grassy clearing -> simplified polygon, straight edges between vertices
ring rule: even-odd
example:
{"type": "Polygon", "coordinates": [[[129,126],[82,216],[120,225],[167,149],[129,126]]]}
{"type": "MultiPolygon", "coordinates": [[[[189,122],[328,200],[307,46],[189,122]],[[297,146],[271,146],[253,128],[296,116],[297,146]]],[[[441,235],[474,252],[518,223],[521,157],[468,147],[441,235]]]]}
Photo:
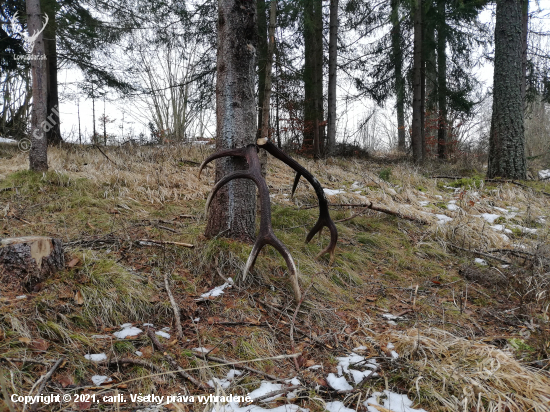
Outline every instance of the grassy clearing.
{"type": "MultiPolygon", "coordinates": [[[[268,183],[271,189],[273,226],[278,237],[288,246],[299,268],[302,290],[310,289],[296,319],[296,326],[307,334],[294,331],[295,349],[303,352],[303,362],[312,361],[323,366],[322,373],[299,369],[302,382],[316,382],[335,370],[335,358],[358,346],[367,346],[370,356],[388,357],[380,349],[390,336],[401,356],[397,362],[385,360],[380,376],[359,387],[362,395],[386,388],[407,394],[428,411],[450,411],[466,405],[498,411],[499,400],[511,410],[546,410],[540,387],[550,384],[547,376],[524,364],[548,358],[548,285],[546,273],[549,198],[540,195],[541,183],[529,183],[537,191],[508,184],[488,186],[472,167],[461,180],[432,179],[437,167],[427,174],[405,163],[342,159],[300,160],[327,188],[343,190],[329,199],[332,204],[365,204],[368,200],[395,212],[426,219],[426,225],[377,212],[348,207],[331,207],[332,220],[340,220],[336,261],[314,258],[329,240],[326,231],[306,245],[304,239],[317,218],[316,198],[304,180],[291,200],[292,172],[272,158],[268,165],[268,183]],[[466,250],[516,249],[539,256],[531,266],[524,267],[526,255],[497,255],[513,262],[509,268],[502,268],[499,261],[488,259],[489,266],[475,266],[474,254],[451,248],[451,244],[466,250]],[[483,359],[496,354],[506,376],[516,373],[531,386],[524,390],[519,381],[499,376],[481,381],[481,392],[472,382],[471,369],[484,376],[494,366],[483,359]],[[482,213],[502,215],[491,225],[480,217],[482,213]],[[453,372],[468,344],[474,345],[457,371],[453,372]],[[496,223],[513,232],[505,236],[491,227],[496,223]],[[453,221],[441,225],[434,214],[444,214],[453,221]],[[393,325],[384,314],[399,316],[393,325]],[[421,346],[414,349],[415,337],[421,336],[421,346]],[[538,295],[528,288],[535,284],[538,295]],[[502,276],[513,281],[498,282],[502,276]]],[[[94,149],[71,147],[50,149],[51,171],[45,174],[28,173],[24,156],[14,152],[0,161],[0,236],[53,235],[66,241],[67,262],[78,262],[52,277],[34,291],[2,291],[0,353],[3,358],[40,360],[46,364],[2,363],[2,372],[10,392],[28,393],[39,374],[43,374],[59,356],[66,356],[67,364],[53,375],[52,384],[90,386],[92,374],[111,376],[117,385],[136,378],[120,390],[148,392],[197,391],[194,386],[173,376],[151,376],[155,371],[144,365],[98,365],[85,359],[84,354],[105,352],[109,359],[133,358],[169,371],[170,367],[144,334],[120,341],[111,336],[126,322],[142,328],[143,322],[170,328],[170,339],[159,338],[182,368],[204,366],[204,362],[194,358],[192,349],[201,346],[213,349],[213,355],[234,359],[258,359],[293,352],[288,331],[295,309],[283,259],[270,246],[263,250],[252,273],[243,283],[239,277],[252,245],[223,238],[204,239],[204,202],[213,183],[213,169],[207,169],[201,180],[196,177],[197,168],[185,160],[200,162],[208,153],[202,148],[192,147],[107,149],[110,162],[94,149]],[[168,272],[172,290],[180,309],[185,337],[175,340],[172,309],[164,287],[164,274],[168,272]],[[238,285],[212,301],[197,301],[200,295],[232,277],[238,285]],[[195,249],[139,244],[140,238],[194,243],[195,249]]],[[[286,378],[297,374],[291,361],[265,360],[252,367],[286,378]]],[[[245,394],[258,386],[260,377],[246,372],[225,392],[245,394]]],[[[191,372],[204,382],[229,372],[228,366],[191,372]]],[[[295,402],[312,410],[323,410],[316,398],[326,396],[312,389],[309,395],[295,402]]],[[[345,399],[355,409],[354,398],[345,399]]]]}

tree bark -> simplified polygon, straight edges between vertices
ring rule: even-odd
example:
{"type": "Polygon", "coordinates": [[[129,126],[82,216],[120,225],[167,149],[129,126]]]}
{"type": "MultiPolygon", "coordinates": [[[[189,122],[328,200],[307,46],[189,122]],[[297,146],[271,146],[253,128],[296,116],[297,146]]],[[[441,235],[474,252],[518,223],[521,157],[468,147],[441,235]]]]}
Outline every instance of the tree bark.
{"type": "Polygon", "coordinates": [[[413,108],[412,131],[411,139],[414,162],[420,162],[423,160],[422,137],[423,133],[422,114],[422,68],[423,61],[422,56],[422,0],[415,0],[414,7],[414,39],[413,62],[413,108]]]}
{"type": "Polygon", "coordinates": [[[45,5],[43,13],[47,13],[50,19],[44,31],[44,38],[45,50],[47,61],[47,110],[49,122],[51,126],[46,133],[47,145],[59,145],[62,141],[60,129],[59,105],[57,70],[57,46],[56,48],[57,39],[56,9],[57,5],[55,1],[49,0],[41,3],[45,5]]]}
{"type": "Polygon", "coordinates": [[[257,62],[258,66],[258,121],[257,139],[262,138],[262,132],[261,128],[263,119],[263,108],[265,92],[265,79],[266,81],[265,73],[268,50],[267,20],[266,13],[267,9],[265,0],[257,0],[257,10],[258,16],[257,20],[258,34],[257,62]]]}
{"type": "MultiPolygon", "coordinates": [[[[322,4],[321,0],[304,0],[304,69],[303,73],[304,87],[304,128],[303,133],[304,137],[302,146],[303,150],[311,152],[315,145],[314,141],[317,134],[322,140],[324,135],[319,128],[316,130],[316,122],[321,122],[323,118],[323,101],[322,62],[323,58],[322,39],[322,4]]],[[[315,157],[320,154],[314,153],[315,157]]]]}
{"type": "Polygon", "coordinates": [[[496,8],[495,50],[493,94],[493,107],[489,145],[488,178],[500,177],[515,179],[526,179],[526,168],[522,87],[522,54],[523,50],[522,35],[522,0],[498,0],[496,8]]]}
{"type": "Polygon", "coordinates": [[[448,149],[446,132],[447,128],[447,94],[446,71],[446,47],[445,22],[445,0],[438,0],[438,19],[439,17],[437,35],[437,73],[438,115],[438,157],[441,159],[446,159],[448,155],[448,149]]]}
{"type": "Polygon", "coordinates": [[[395,84],[396,104],[398,135],[398,150],[404,153],[406,147],[404,107],[405,85],[402,70],[403,62],[401,42],[401,27],[399,15],[399,10],[400,0],[391,0],[392,42],[393,61],[395,69],[395,84]]]}
{"type": "Polygon", "coordinates": [[[522,71],[521,92],[524,110],[526,109],[527,105],[526,97],[527,75],[527,63],[528,41],[529,14],[529,0],[523,0],[522,9],[522,71]]]}
{"type": "MultiPolygon", "coordinates": [[[[29,154],[30,169],[34,171],[48,171],[47,154],[47,141],[45,135],[44,127],[47,122],[47,61],[46,61],[44,40],[42,31],[38,36],[34,43],[34,48],[32,52],[34,58],[31,61],[32,85],[33,102],[32,106],[31,127],[31,148],[29,154]]],[[[42,27],[43,22],[41,17],[40,0],[26,0],[26,9],[28,21],[28,30],[31,35],[38,32],[42,27]]]]}
{"type": "Polygon", "coordinates": [[[64,257],[62,244],[61,240],[47,237],[34,236],[32,237],[8,238],[0,240],[0,281],[4,290],[18,291],[25,290],[32,291],[33,287],[37,284],[44,281],[48,276],[64,268],[64,257]]]}
{"type": "MultiPolygon", "coordinates": [[[[256,105],[254,89],[255,63],[255,52],[257,44],[256,11],[256,2],[242,2],[238,0],[220,0],[218,6],[218,36],[216,102],[217,120],[217,133],[216,146],[218,150],[240,147],[255,143],[256,137],[256,105]]],[[[255,221],[255,206],[256,200],[254,183],[246,179],[238,179],[230,182],[218,191],[210,207],[205,236],[210,237],[218,235],[244,240],[254,239],[255,221]]],[[[245,159],[225,157],[216,161],[216,182],[229,173],[247,168],[245,159]]]]}
{"type": "Polygon", "coordinates": [[[336,95],[337,73],[337,51],[338,29],[338,0],[330,0],[330,16],[329,55],[328,102],[328,114],[327,118],[328,130],[327,138],[328,152],[331,153],[334,149],[336,145],[336,95]]]}

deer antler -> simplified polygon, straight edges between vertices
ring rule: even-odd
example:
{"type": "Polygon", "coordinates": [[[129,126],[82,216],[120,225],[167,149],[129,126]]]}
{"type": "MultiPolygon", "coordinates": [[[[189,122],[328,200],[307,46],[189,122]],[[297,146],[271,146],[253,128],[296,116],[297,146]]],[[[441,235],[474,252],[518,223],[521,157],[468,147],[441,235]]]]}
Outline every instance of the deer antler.
{"type": "Polygon", "coordinates": [[[199,171],[199,177],[202,170],[208,163],[215,159],[227,156],[236,156],[246,158],[249,168],[248,170],[232,172],[218,181],[215,185],[206,202],[207,210],[214,196],[221,187],[233,179],[242,178],[251,179],[256,185],[260,194],[261,212],[259,233],[245,266],[243,273],[243,280],[254,265],[258,255],[262,248],[268,244],[274,247],[284,258],[288,268],[295,299],[297,303],[301,301],[301,293],[298,281],[296,266],[290,253],[286,246],[275,236],[271,223],[271,211],[268,186],[261,174],[261,168],[257,150],[257,146],[252,144],[244,148],[224,150],[214,154],[205,159],[201,165],[199,171]]]}
{"type": "Polygon", "coordinates": [[[306,243],[308,243],[318,231],[320,233],[325,226],[329,229],[331,237],[329,245],[324,250],[319,253],[317,257],[323,256],[326,252],[330,254],[330,263],[334,262],[335,249],[338,237],[337,229],[329,214],[328,203],[321,185],[319,181],[306,169],[295,160],[290,157],[271,142],[259,139],[257,144],[272,155],[285,163],[297,172],[292,189],[292,196],[298,184],[300,177],[304,176],[313,187],[317,195],[319,207],[319,217],[316,223],[306,237],[306,243]]]}
{"type": "Polygon", "coordinates": [[[9,19],[11,27],[15,35],[16,34],[21,34],[23,37],[25,43],[30,47],[32,47],[31,52],[33,51],[35,42],[38,37],[44,30],[49,21],[49,16],[44,12],[45,19],[44,17],[44,23],[41,29],[39,30],[31,36],[29,31],[29,35],[25,34],[23,30],[16,28],[15,22],[17,21],[18,12],[16,12],[13,17],[9,19]]]}

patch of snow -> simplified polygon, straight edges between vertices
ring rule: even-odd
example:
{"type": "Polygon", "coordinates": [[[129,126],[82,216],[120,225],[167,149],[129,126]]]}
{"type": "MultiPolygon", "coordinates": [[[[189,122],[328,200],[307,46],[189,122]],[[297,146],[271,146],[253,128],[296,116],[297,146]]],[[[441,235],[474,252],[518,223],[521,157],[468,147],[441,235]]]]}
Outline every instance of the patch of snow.
{"type": "Polygon", "coordinates": [[[514,233],[511,231],[513,230],[507,229],[504,225],[498,224],[497,225],[493,225],[490,227],[496,231],[499,231],[504,232],[510,234],[514,233]]]}
{"type": "Polygon", "coordinates": [[[437,198],[441,200],[444,198],[440,195],[435,195],[433,196],[437,198]]]}
{"type": "Polygon", "coordinates": [[[383,394],[379,392],[374,392],[371,397],[364,402],[364,406],[366,407],[368,412],[378,412],[380,410],[371,405],[381,406],[393,412],[427,412],[423,409],[416,409],[412,408],[413,403],[406,395],[402,395],[392,392],[388,390],[384,390],[383,394]],[[379,402],[379,398],[383,395],[385,398],[382,405],[379,402]]]}
{"type": "Polygon", "coordinates": [[[194,324],[195,323],[198,323],[200,320],[199,316],[198,318],[193,319],[194,324]]]}
{"type": "Polygon", "coordinates": [[[500,216],[496,214],[484,213],[480,214],[481,218],[492,224],[493,224],[495,220],[499,218],[500,216]]]}
{"type": "Polygon", "coordinates": [[[101,375],[95,375],[91,377],[92,382],[97,386],[102,385],[100,384],[111,382],[112,380],[110,377],[101,375]]]}
{"type": "Polygon", "coordinates": [[[323,188],[324,193],[329,196],[331,196],[336,195],[341,193],[345,193],[345,191],[340,189],[333,189],[323,188]]]}
{"type": "Polygon", "coordinates": [[[15,144],[19,143],[16,140],[2,137],[0,137],[0,143],[15,144]]]}
{"type": "Polygon", "coordinates": [[[438,224],[444,224],[453,220],[452,218],[442,214],[437,214],[435,215],[438,219],[438,224]]]}
{"type": "Polygon", "coordinates": [[[395,359],[399,358],[399,356],[397,352],[392,350],[391,353],[392,358],[395,359]]]}
{"type": "Polygon", "coordinates": [[[140,351],[135,351],[135,353],[138,357],[142,357],[143,355],[144,354],[140,351]]]}
{"type": "Polygon", "coordinates": [[[230,386],[231,382],[229,380],[225,379],[219,379],[214,377],[206,383],[213,388],[220,387],[224,389],[226,389],[230,386]]]}
{"type": "Polygon", "coordinates": [[[334,389],[338,391],[346,391],[353,390],[353,387],[348,383],[344,377],[337,377],[335,374],[331,373],[327,376],[326,380],[329,385],[334,389]]]}
{"type": "Polygon", "coordinates": [[[170,330],[170,327],[164,327],[160,330],[167,332],[171,331],[170,330]]]}
{"type": "Polygon", "coordinates": [[[499,211],[503,213],[508,213],[508,210],[506,209],[494,206],[493,208],[494,210],[499,211]]]}
{"type": "Polygon", "coordinates": [[[349,369],[350,365],[356,364],[365,360],[366,359],[362,356],[358,355],[354,353],[352,353],[348,356],[344,357],[339,357],[335,358],[339,361],[339,363],[337,367],[339,376],[342,376],[342,372],[349,373],[349,369]]]}
{"type": "Polygon", "coordinates": [[[395,321],[391,320],[387,321],[387,323],[391,325],[396,326],[397,324],[395,321]]]}
{"type": "Polygon", "coordinates": [[[355,412],[355,410],[353,409],[348,408],[340,401],[335,401],[331,402],[326,402],[325,405],[325,409],[330,412],[355,412]]]}
{"type": "MultiPolygon", "coordinates": [[[[248,396],[253,399],[259,398],[271,392],[281,390],[283,387],[283,385],[266,381],[262,381],[260,387],[249,393],[248,396]]],[[[274,399],[278,396],[277,395],[263,400],[267,402],[274,399]]]]}
{"type": "Polygon", "coordinates": [[[120,325],[121,328],[125,328],[133,326],[132,325],[132,323],[127,323],[120,325]]]}
{"type": "Polygon", "coordinates": [[[144,323],[143,326],[146,327],[154,327],[154,325],[150,323],[144,323]]]}
{"type": "Polygon", "coordinates": [[[365,346],[361,345],[362,346],[359,346],[355,348],[354,347],[354,351],[361,351],[369,349],[365,346]]]}
{"type": "Polygon", "coordinates": [[[486,265],[484,266],[488,265],[486,261],[483,259],[479,258],[475,258],[474,262],[477,264],[482,265],[486,265]]]}
{"type": "Polygon", "coordinates": [[[299,385],[301,385],[301,383],[299,379],[295,377],[287,380],[285,380],[285,382],[294,386],[299,385]]]}
{"type": "Polygon", "coordinates": [[[540,216],[536,218],[536,221],[539,223],[544,224],[546,223],[546,219],[542,216],[540,216]]]}
{"type": "Polygon", "coordinates": [[[550,178],[550,169],[545,169],[547,170],[540,170],[538,173],[539,179],[546,179],[550,178]]]}
{"type": "Polygon", "coordinates": [[[418,202],[420,206],[424,207],[429,205],[431,203],[428,201],[420,201],[418,202]]]}
{"type": "Polygon", "coordinates": [[[535,234],[537,233],[537,229],[534,229],[525,227],[518,225],[514,225],[513,227],[521,230],[522,233],[535,234]]]}
{"type": "Polygon", "coordinates": [[[193,351],[200,353],[209,353],[210,351],[211,350],[203,347],[199,347],[197,348],[193,348],[193,351]]]}
{"type": "Polygon", "coordinates": [[[394,349],[395,347],[391,342],[387,344],[387,348],[390,349],[394,349]]]}
{"type": "Polygon", "coordinates": [[[143,332],[142,330],[136,327],[132,327],[131,324],[126,324],[122,325],[123,329],[117,332],[113,333],[113,335],[119,339],[124,339],[129,336],[134,336],[138,335],[143,332]]]}
{"type": "Polygon", "coordinates": [[[287,404],[279,406],[274,408],[268,409],[255,405],[251,405],[240,407],[237,402],[230,402],[224,405],[218,404],[208,412],[309,412],[309,410],[305,408],[300,408],[299,406],[292,404],[287,404]]]}
{"type": "Polygon", "coordinates": [[[231,369],[228,373],[226,378],[229,380],[231,380],[238,376],[242,375],[243,372],[239,370],[233,369],[231,369]]]}
{"type": "Polygon", "coordinates": [[[355,181],[351,186],[352,189],[358,189],[362,188],[361,184],[359,182],[355,181]]]}
{"type": "Polygon", "coordinates": [[[88,354],[84,355],[85,359],[90,360],[96,362],[100,362],[104,360],[107,360],[107,357],[105,353],[100,353],[98,354],[88,354]]]}
{"type": "Polygon", "coordinates": [[[514,212],[518,212],[519,210],[518,208],[513,206],[509,206],[508,209],[509,210],[514,212]]]}
{"type": "Polygon", "coordinates": [[[447,206],[447,209],[451,211],[455,211],[460,210],[460,207],[453,203],[449,203],[447,206]]]}
{"type": "Polygon", "coordinates": [[[224,293],[224,289],[232,287],[232,284],[229,282],[227,282],[222,285],[218,286],[207,292],[203,294],[201,294],[201,298],[215,297],[219,296],[224,293]]]}
{"type": "Polygon", "coordinates": [[[18,300],[24,299],[28,296],[26,295],[18,295],[20,296],[16,296],[17,301],[18,300]]]}
{"type": "Polygon", "coordinates": [[[322,365],[314,365],[307,368],[310,370],[316,370],[322,368],[322,365]]]}
{"type": "Polygon", "coordinates": [[[171,335],[163,331],[156,331],[155,334],[162,337],[167,339],[170,338],[171,335]]]}
{"type": "Polygon", "coordinates": [[[509,265],[504,264],[500,265],[500,268],[504,269],[509,267],[510,265],[509,265]]]}
{"type": "Polygon", "coordinates": [[[401,318],[398,316],[392,315],[394,314],[385,313],[381,315],[383,316],[381,317],[383,317],[390,320],[397,320],[401,318]]]}
{"type": "Polygon", "coordinates": [[[362,382],[364,378],[368,377],[369,376],[374,372],[369,370],[365,371],[360,371],[352,369],[351,368],[350,372],[354,380],[355,384],[358,384],[362,382]]]}

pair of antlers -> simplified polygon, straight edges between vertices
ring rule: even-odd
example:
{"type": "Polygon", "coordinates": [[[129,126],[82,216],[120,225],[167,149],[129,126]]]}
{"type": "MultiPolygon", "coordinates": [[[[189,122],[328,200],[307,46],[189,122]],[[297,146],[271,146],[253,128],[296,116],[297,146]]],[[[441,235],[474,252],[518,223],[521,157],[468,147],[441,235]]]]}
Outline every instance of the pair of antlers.
{"type": "Polygon", "coordinates": [[[207,211],[213,198],[219,189],[233,179],[244,178],[254,181],[259,191],[261,208],[260,225],[259,233],[245,266],[243,273],[243,280],[252,268],[261,249],[268,244],[274,247],[284,258],[288,268],[296,302],[301,301],[301,294],[298,282],[297,269],[293,259],[288,249],[274,234],[271,222],[271,209],[268,186],[261,174],[261,168],[258,153],[258,148],[262,148],[295,170],[296,174],[291,194],[293,197],[301,176],[305,177],[315,190],[318,199],[319,209],[319,218],[306,237],[306,244],[310,241],[316,233],[320,233],[325,226],[329,229],[331,237],[329,245],[316,257],[322,256],[326,253],[330,253],[330,263],[333,262],[338,235],[336,226],[330,217],[327,200],[322,187],[318,180],[304,167],[266,139],[259,139],[257,144],[252,144],[242,148],[223,150],[210,156],[204,160],[199,169],[199,178],[204,167],[213,160],[223,157],[232,156],[245,158],[249,166],[247,170],[233,172],[219,180],[215,185],[206,202],[207,211]]]}

